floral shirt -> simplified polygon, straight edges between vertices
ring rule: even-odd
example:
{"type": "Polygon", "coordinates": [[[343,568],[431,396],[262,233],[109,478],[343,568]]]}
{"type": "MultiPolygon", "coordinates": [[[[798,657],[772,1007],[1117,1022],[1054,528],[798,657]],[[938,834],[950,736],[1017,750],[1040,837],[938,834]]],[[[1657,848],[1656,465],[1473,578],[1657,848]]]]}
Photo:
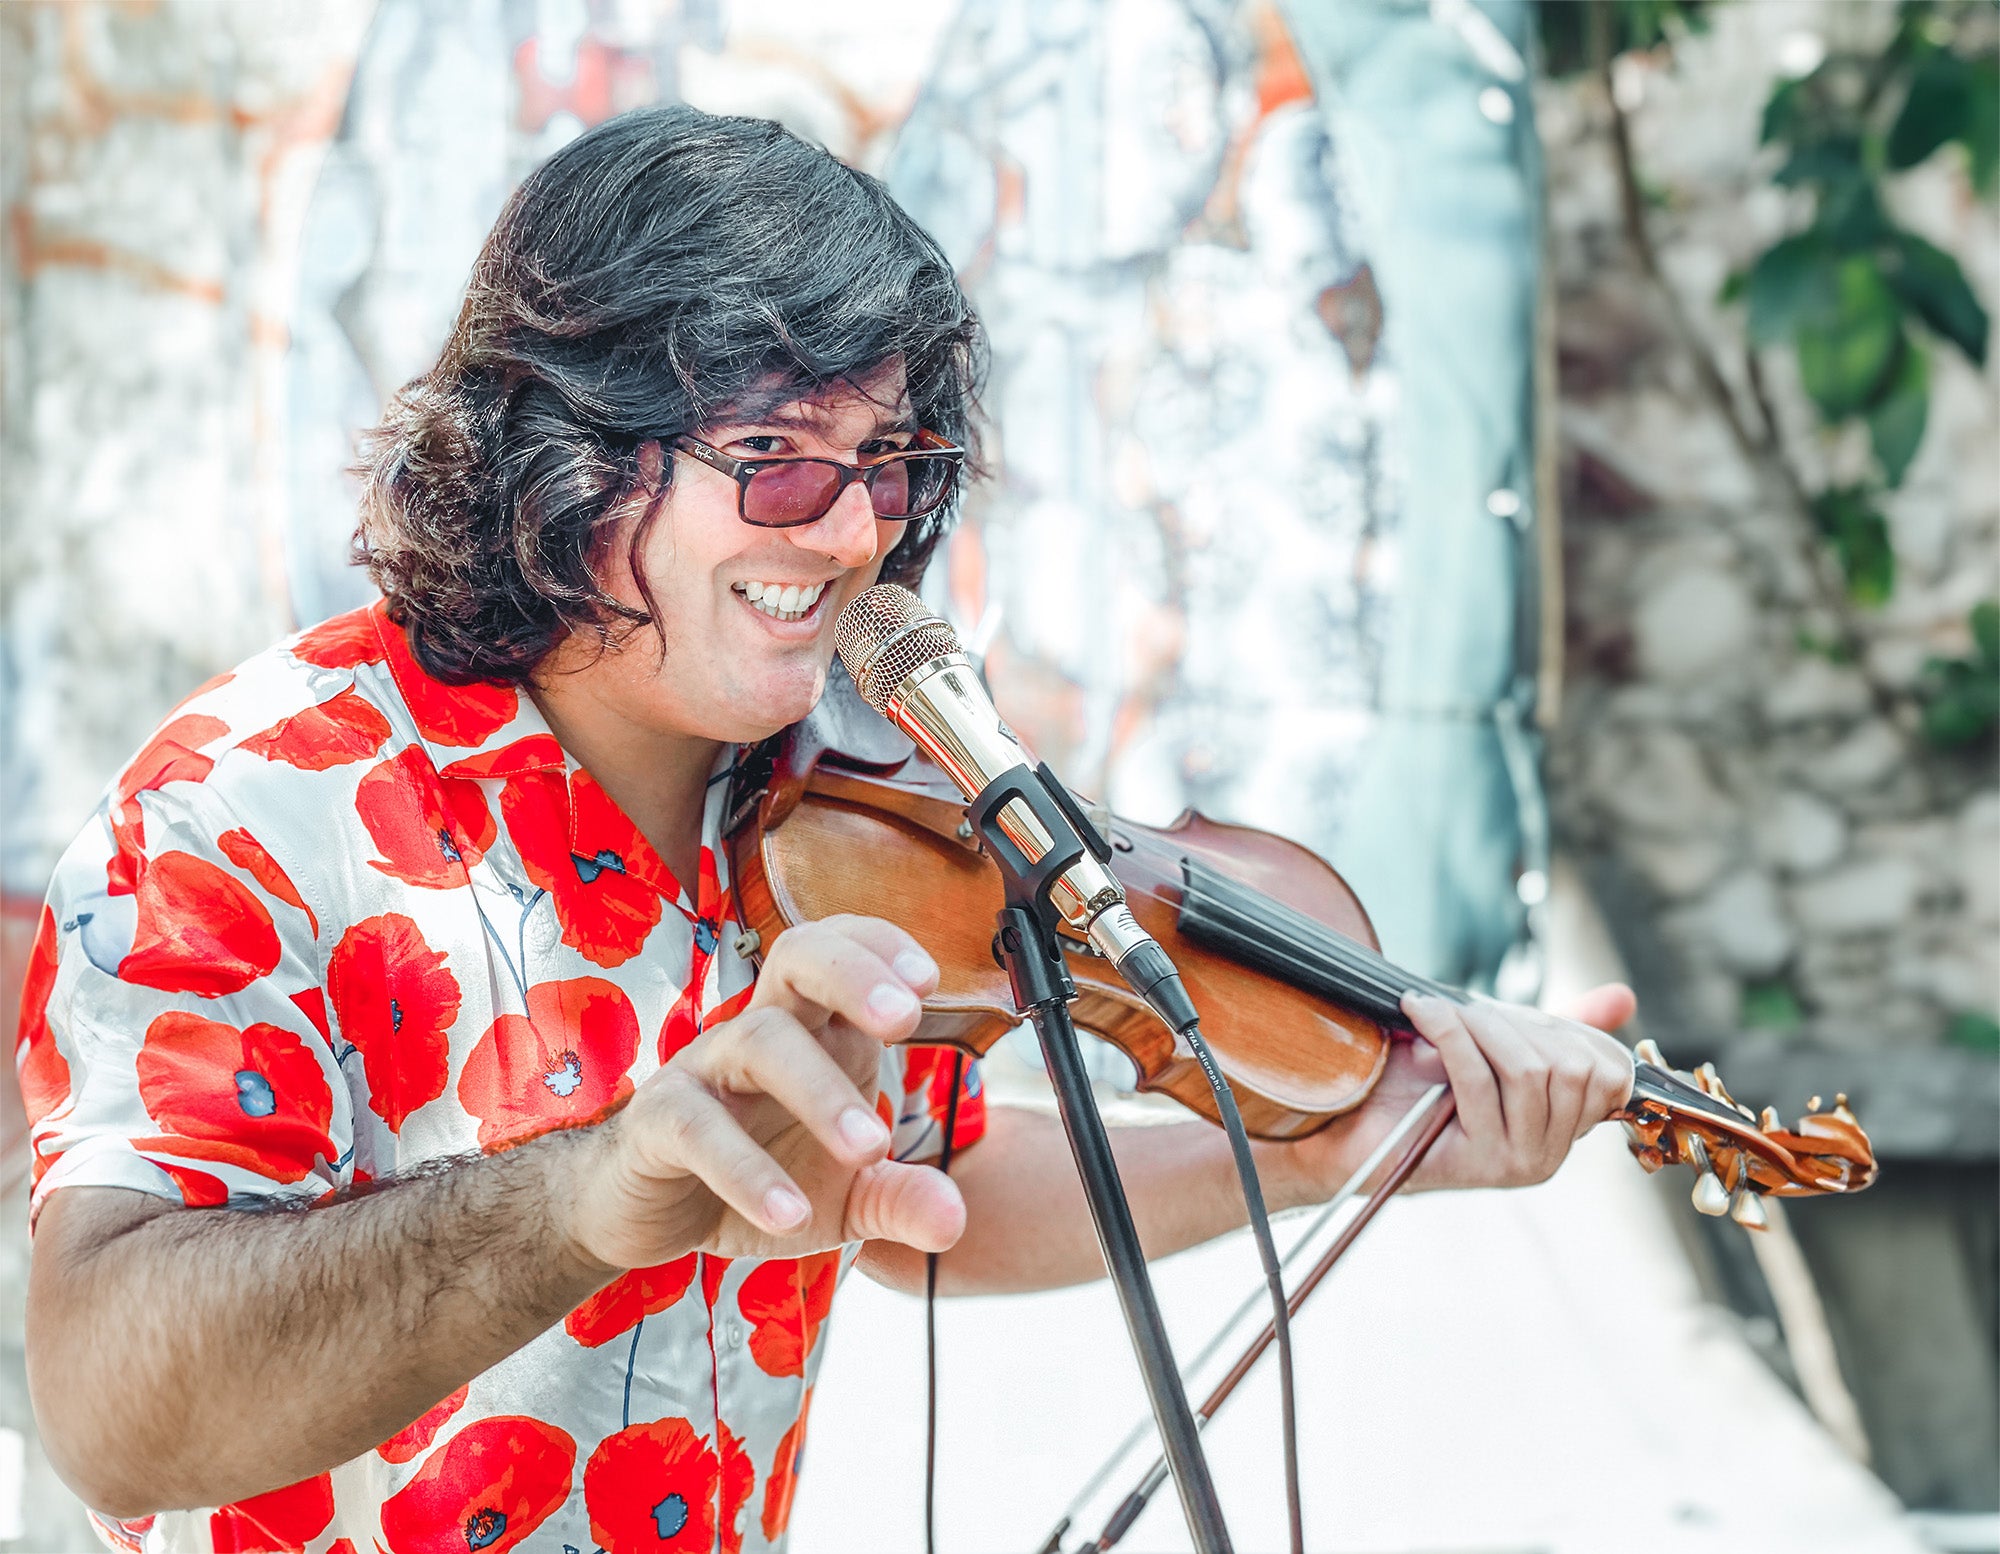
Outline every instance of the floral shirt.
{"type": "MultiPolygon", "coordinates": [[[[618,806],[567,757],[530,700],[505,685],[448,686],[425,674],[379,604],[329,621],[215,679],[180,706],[120,777],[58,868],[31,958],[17,1058],[32,1128],[35,1215],[53,1190],[76,1184],[135,1188],[199,1207],[325,1196],[435,1158],[489,1150],[601,1117],[708,1025],[742,1008],[755,972],[739,951],[719,826],[727,783],[711,781],[696,881],[678,882],[618,806]]],[[[563,1554],[782,1548],[823,1331],[851,1247],[799,1259],[723,1259],[697,1254],[626,1274],[371,1452],[306,1482],[217,1509],[98,1524],[115,1547],[163,1551],[296,1550],[324,1554],[503,1554],[517,1545],[563,1554]]],[[[939,1049],[886,1050],[877,1101],[903,1159],[936,1153],[954,1065],[939,1049]]],[[[966,1065],[956,1139],[968,1145],[984,1126],[976,1067],[966,1065]]]]}

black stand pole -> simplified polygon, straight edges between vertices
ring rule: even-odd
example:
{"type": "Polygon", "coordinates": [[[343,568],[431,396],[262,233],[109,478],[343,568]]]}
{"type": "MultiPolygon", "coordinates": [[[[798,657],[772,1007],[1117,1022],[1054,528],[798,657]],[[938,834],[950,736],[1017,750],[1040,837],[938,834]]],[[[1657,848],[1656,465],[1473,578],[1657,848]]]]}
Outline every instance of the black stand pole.
{"type": "Polygon", "coordinates": [[[1000,913],[993,953],[1009,976],[1017,1008],[1033,1020],[1108,1269],[1120,1303],[1197,1554],[1231,1554],[1232,1548],[1190,1408],[1155,1298],[1137,1232],[1082,1059],[1068,1005],[1075,995],[1047,894],[1053,881],[1083,855],[1084,845],[1038,780],[1021,768],[995,779],[969,809],[968,817],[983,836],[1005,879],[1008,904],[1000,913]],[[1044,859],[1031,863],[998,827],[997,814],[1009,801],[1019,799],[1056,842],[1044,859]]]}

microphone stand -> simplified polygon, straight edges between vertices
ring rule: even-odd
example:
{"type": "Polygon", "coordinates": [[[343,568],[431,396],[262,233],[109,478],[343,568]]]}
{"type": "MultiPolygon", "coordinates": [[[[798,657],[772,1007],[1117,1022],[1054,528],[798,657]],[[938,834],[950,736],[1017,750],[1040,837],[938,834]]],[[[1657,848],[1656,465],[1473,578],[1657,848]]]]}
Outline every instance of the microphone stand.
{"type": "Polygon", "coordinates": [[[1156,1301],[1137,1232],[1083,1062],[1068,1007],[1076,993],[1056,926],[1060,918],[1048,895],[1055,880],[1085,854],[1085,842],[1037,775],[1020,766],[995,778],[968,807],[967,818],[1002,871],[1007,905],[999,912],[993,955],[1008,974],[1017,1010],[1032,1018],[1110,1276],[1117,1294],[1197,1554],[1233,1554],[1231,1544],[1191,1410],[1156,1301]],[[998,826],[999,812],[1016,800],[1032,814],[1054,842],[1040,862],[1031,861],[998,826]]]}

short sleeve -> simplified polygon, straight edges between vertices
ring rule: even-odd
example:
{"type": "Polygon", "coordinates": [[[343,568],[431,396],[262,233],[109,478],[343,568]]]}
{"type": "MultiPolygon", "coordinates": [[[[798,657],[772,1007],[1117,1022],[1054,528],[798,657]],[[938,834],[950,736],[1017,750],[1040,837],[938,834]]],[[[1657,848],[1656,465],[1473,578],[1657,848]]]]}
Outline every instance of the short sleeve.
{"type": "Polygon", "coordinates": [[[59,863],[31,956],[16,1052],[31,1128],[34,1180],[30,1223],[50,1194],[67,1185],[115,1186],[147,1191],[194,1207],[323,1194],[340,1184],[351,1161],[352,1108],[327,1036],[316,918],[273,851],[234,818],[218,790],[195,778],[133,792],[116,787],[59,863]]]}
{"type": "Polygon", "coordinates": [[[982,1138],[987,1120],[979,1061],[948,1047],[912,1045],[894,1049],[903,1059],[902,1098],[893,1130],[892,1154],[901,1161],[933,1160],[941,1155],[947,1118],[952,1118],[953,1153],[959,1153],[982,1138]],[[958,1100],[954,1118],[951,1105],[955,1087],[958,1100]]]}

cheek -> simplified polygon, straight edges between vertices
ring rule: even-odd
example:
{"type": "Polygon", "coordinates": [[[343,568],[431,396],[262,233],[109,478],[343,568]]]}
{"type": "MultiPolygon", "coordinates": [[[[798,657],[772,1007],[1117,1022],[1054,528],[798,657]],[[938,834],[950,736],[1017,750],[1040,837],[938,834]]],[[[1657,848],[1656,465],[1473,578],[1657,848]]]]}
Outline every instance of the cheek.
{"type": "MultiPolygon", "coordinates": [[[[671,614],[670,599],[684,612],[694,597],[706,592],[708,578],[725,557],[719,546],[709,546],[717,554],[707,555],[701,546],[705,531],[674,512],[670,503],[647,530],[635,561],[663,615],[671,614]]],[[[633,570],[632,544],[635,526],[622,526],[603,559],[600,575],[611,596],[629,607],[643,610],[647,607],[633,570]]]]}
{"type": "Polygon", "coordinates": [[[876,558],[873,562],[859,569],[866,583],[870,584],[879,579],[890,556],[902,542],[911,525],[889,520],[877,520],[876,558]]]}

